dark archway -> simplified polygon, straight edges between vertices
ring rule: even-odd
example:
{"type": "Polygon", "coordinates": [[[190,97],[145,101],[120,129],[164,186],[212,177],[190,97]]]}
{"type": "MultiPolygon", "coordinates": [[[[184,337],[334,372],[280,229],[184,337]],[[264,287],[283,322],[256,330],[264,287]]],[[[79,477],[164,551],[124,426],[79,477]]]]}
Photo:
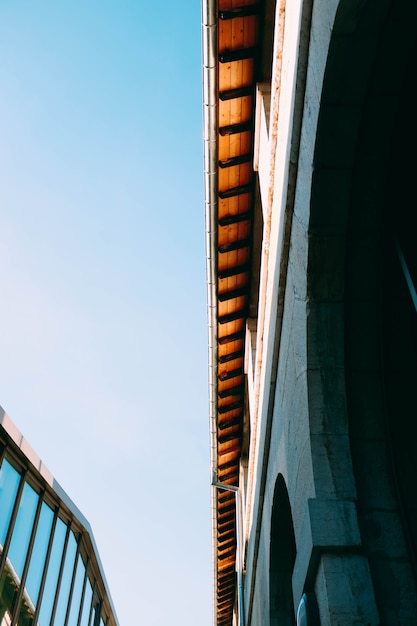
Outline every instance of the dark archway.
{"type": "MultiPolygon", "coordinates": [[[[412,98],[416,50],[416,32],[417,4],[411,0],[386,1],[366,0],[360,2],[342,1],[339,6],[328,57],[319,118],[312,189],[309,259],[309,297],[311,314],[308,321],[309,357],[319,371],[321,390],[329,417],[321,437],[340,436],[347,432],[357,492],[358,517],[364,549],[368,557],[377,605],[382,624],[413,623],[417,609],[417,592],[414,578],[417,540],[417,508],[415,502],[415,486],[417,478],[417,426],[414,391],[417,386],[417,315],[410,303],[410,296],[395,246],[398,241],[413,275],[417,277],[416,214],[413,185],[417,162],[416,156],[417,126],[412,98]]],[[[330,459],[334,464],[334,474],[337,478],[337,459],[330,459]]]]}
{"type": "Polygon", "coordinates": [[[275,486],[271,522],[270,557],[269,593],[270,607],[270,626],[295,626],[295,621],[292,586],[292,576],[296,553],[296,549],[291,509],[287,490],[283,476],[279,473],[275,486]]]}
{"type": "Polygon", "coordinates": [[[381,313],[381,352],[383,383],[385,398],[386,430],[389,442],[389,454],[392,462],[393,478],[413,565],[415,578],[417,578],[417,508],[416,492],[417,472],[417,419],[416,412],[417,376],[417,305],[415,289],[417,285],[417,204],[415,198],[415,186],[417,167],[417,122],[414,99],[410,97],[409,81],[415,70],[417,59],[417,42],[410,52],[405,68],[405,74],[402,92],[397,111],[389,169],[390,175],[387,183],[383,230],[383,244],[380,303],[381,313]]]}
{"type": "Polygon", "coordinates": [[[417,16],[415,3],[403,2],[391,7],[382,28],[365,102],[359,138],[348,226],[346,278],[346,375],[351,447],[358,493],[358,514],[363,542],[369,561],[377,603],[383,623],[413,623],[416,609],[416,520],[415,486],[417,478],[417,431],[414,389],[417,384],[417,316],[412,306],[396,248],[398,243],[407,257],[410,268],[414,268],[417,259],[414,235],[417,222],[414,204],[413,178],[416,167],[415,144],[417,137],[415,115],[410,98],[410,81],[416,62],[416,36],[411,24],[417,16]],[[393,76],[387,89],[387,60],[393,76]]]}

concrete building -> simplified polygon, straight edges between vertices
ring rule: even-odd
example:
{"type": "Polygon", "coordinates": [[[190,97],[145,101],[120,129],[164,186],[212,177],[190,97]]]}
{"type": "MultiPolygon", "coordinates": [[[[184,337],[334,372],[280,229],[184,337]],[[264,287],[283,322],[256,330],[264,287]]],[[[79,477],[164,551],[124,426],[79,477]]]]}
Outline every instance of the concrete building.
{"type": "Polygon", "coordinates": [[[91,530],[88,523],[23,437],[7,415],[0,406],[0,626],[118,626],[117,621],[91,530]]]}
{"type": "Polygon", "coordinates": [[[245,626],[305,624],[342,625],[362,624],[417,625],[417,502],[415,491],[417,472],[417,422],[413,400],[417,381],[417,269],[415,185],[417,124],[412,93],[417,56],[417,2],[408,0],[203,0],[204,124],[209,325],[214,613],[216,626],[245,626]]]}

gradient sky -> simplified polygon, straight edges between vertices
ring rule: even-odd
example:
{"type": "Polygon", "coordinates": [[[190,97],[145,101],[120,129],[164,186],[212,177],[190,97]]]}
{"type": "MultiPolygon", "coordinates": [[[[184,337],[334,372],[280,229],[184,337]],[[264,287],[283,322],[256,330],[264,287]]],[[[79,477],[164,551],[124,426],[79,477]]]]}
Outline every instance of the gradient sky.
{"type": "Polygon", "coordinates": [[[91,524],[121,626],[143,624],[147,626],[212,624],[212,608],[207,367],[207,341],[201,102],[201,29],[200,2],[146,2],[139,0],[0,0],[0,403],[91,524]]]}

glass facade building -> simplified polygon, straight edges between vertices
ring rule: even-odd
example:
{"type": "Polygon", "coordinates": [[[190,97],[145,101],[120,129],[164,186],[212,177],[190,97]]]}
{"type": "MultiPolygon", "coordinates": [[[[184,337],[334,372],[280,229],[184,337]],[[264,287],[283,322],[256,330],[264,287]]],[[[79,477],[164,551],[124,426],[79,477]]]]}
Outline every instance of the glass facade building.
{"type": "Polygon", "coordinates": [[[89,524],[20,434],[10,419],[0,407],[0,626],[118,626],[117,621],[89,524]]]}

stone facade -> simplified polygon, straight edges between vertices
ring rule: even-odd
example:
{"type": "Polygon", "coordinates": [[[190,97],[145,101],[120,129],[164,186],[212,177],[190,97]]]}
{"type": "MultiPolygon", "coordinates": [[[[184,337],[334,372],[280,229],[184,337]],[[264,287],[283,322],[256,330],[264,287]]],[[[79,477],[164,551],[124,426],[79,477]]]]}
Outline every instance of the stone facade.
{"type": "Polygon", "coordinates": [[[417,254],[407,242],[406,232],[415,228],[411,175],[404,181],[400,159],[409,174],[417,161],[412,145],[416,128],[410,103],[410,72],[417,57],[417,39],[413,27],[417,11],[415,3],[374,0],[277,0],[270,84],[263,75],[257,105],[259,110],[255,138],[255,162],[259,178],[263,230],[255,234],[260,249],[256,313],[249,319],[246,346],[248,453],[242,461],[244,576],[244,611],[246,625],[294,624],[303,593],[318,610],[318,618],[311,612],[306,623],[345,626],[356,624],[417,624],[416,560],[417,506],[412,502],[417,466],[413,459],[417,433],[412,403],[417,361],[406,346],[414,342],[415,308],[409,314],[417,254]],[[412,278],[408,288],[395,253],[387,252],[396,232],[412,278]],[[397,227],[391,211],[402,211],[397,227]],[[402,209],[394,208],[399,198],[402,209]]]}

